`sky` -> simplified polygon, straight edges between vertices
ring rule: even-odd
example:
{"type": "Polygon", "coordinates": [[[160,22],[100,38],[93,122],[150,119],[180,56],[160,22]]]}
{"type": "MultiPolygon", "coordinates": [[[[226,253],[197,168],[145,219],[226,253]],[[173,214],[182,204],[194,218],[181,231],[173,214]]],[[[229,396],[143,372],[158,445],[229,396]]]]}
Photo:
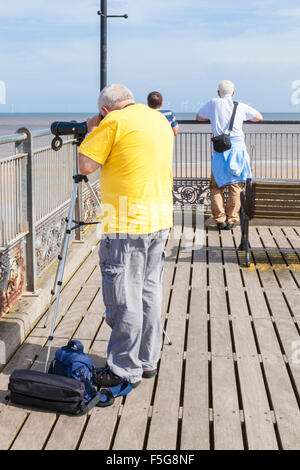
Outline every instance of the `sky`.
{"type": "MultiPolygon", "coordinates": [[[[136,101],[145,103],[148,92],[155,90],[162,92],[165,106],[177,112],[194,112],[204,103],[215,96],[219,81],[226,79],[233,81],[236,87],[236,99],[247,103],[264,112],[300,112],[300,0],[267,0],[261,1],[225,0],[108,0],[108,14],[128,14],[128,19],[118,18],[108,18],[108,83],[123,83],[133,91],[136,101]]],[[[100,0],[52,0],[47,2],[38,0],[0,0],[0,112],[96,112],[100,77],[100,17],[96,14],[100,7],[100,0]]]]}

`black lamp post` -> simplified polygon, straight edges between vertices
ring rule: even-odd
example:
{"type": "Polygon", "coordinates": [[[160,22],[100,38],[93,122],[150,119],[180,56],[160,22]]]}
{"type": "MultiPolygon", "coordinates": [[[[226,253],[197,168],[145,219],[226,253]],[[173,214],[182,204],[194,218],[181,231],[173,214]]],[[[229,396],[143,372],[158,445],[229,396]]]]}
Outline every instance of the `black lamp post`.
{"type": "Polygon", "coordinates": [[[100,73],[100,92],[107,84],[107,18],[123,18],[128,19],[128,14],[122,15],[107,15],[107,0],[101,0],[101,9],[96,13],[101,16],[101,50],[100,73]]]}

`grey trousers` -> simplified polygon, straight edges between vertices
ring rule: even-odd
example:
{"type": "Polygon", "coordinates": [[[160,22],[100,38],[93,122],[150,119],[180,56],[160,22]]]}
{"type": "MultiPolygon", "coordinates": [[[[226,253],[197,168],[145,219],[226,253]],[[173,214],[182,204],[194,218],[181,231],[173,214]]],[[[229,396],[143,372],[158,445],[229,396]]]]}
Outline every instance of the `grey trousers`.
{"type": "Polygon", "coordinates": [[[132,383],[139,381],[144,370],[151,370],[156,368],[162,344],[161,315],[162,291],[162,278],[164,262],[164,251],[166,239],[169,233],[169,228],[151,234],[135,236],[121,234],[103,235],[100,244],[99,253],[102,278],[103,299],[106,309],[106,321],[112,329],[107,350],[107,364],[113,373],[132,383]]]}

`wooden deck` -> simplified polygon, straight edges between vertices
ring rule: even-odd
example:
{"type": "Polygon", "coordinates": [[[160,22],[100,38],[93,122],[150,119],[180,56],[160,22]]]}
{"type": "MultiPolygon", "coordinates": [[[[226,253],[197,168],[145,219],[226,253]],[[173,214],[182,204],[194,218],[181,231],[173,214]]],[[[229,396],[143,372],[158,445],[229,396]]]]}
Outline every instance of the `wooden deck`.
{"type": "MultiPolygon", "coordinates": [[[[171,347],[165,339],[159,365],[159,373],[155,379],[143,380],[141,385],[125,397],[116,399],[115,404],[108,408],[94,408],[87,416],[71,417],[13,406],[5,401],[9,376],[15,368],[30,368],[43,371],[49,329],[42,328],[43,319],[34,329],[12,358],[0,375],[0,449],[71,449],[126,450],[277,449],[300,449],[300,336],[300,227],[252,227],[250,233],[252,263],[249,269],[243,267],[244,256],[237,251],[241,229],[221,232],[213,227],[206,227],[204,235],[204,247],[200,249],[182,236],[180,240],[168,239],[164,279],[163,324],[172,341],[171,347]]],[[[81,340],[97,366],[104,365],[109,329],[105,322],[97,255],[94,249],[62,291],[52,353],[73,337],[81,340]]]]}

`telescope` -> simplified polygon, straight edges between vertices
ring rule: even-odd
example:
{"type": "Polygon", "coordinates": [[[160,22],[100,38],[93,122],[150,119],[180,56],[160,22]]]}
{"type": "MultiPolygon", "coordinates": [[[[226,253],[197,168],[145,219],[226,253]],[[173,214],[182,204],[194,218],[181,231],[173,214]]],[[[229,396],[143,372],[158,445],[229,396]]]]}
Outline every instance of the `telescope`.
{"type": "Polygon", "coordinates": [[[79,123],[75,121],[67,122],[60,121],[56,121],[51,124],[51,132],[55,136],[51,144],[52,149],[56,151],[60,150],[63,144],[63,142],[60,136],[63,135],[74,135],[76,139],[76,144],[79,145],[83,141],[85,137],[88,132],[87,125],[86,121],[79,123]]]}

